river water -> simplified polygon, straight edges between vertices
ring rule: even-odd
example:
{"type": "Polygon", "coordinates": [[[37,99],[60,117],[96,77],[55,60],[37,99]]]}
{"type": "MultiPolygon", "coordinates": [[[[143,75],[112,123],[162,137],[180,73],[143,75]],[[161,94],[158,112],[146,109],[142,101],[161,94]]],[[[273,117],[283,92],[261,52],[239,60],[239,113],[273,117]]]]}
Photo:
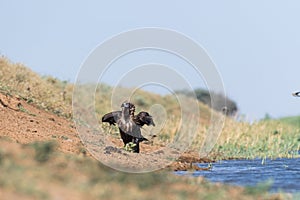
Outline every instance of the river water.
{"type": "MultiPolygon", "coordinates": [[[[177,173],[175,174],[192,176],[196,177],[199,176],[203,176],[207,179],[212,182],[219,182],[233,185],[246,186],[254,186],[260,183],[272,182],[269,192],[277,192],[300,193],[300,157],[295,159],[285,159],[265,160],[263,163],[261,159],[249,160],[237,160],[221,161],[213,164],[212,170],[208,171],[182,172],[184,171],[175,172],[177,173]]],[[[197,164],[201,167],[207,167],[207,164],[197,164]]]]}

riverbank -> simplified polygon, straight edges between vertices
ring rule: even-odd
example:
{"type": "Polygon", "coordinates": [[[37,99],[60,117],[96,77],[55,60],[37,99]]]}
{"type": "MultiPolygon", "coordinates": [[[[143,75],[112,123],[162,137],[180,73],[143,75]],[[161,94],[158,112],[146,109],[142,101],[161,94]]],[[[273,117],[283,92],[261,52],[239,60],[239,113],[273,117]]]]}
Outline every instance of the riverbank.
{"type": "MultiPolygon", "coordinates": [[[[109,144],[102,144],[95,140],[93,144],[99,147],[101,155],[105,156],[106,161],[117,160],[119,165],[126,166],[132,166],[142,169],[149,166],[149,157],[153,160],[160,170],[151,173],[139,174],[124,173],[109,168],[103,164],[101,159],[92,156],[93,150],[87,148],[78,135],[78,130],[72,118],[72,97],[73,85],[50,77],[41,77],[20,64],[10,63],[6,58],[0,58],[0,131],[0,166],[1,170],[0,179],[0,194],[2,199],[55,199],[63,197],[63,199],[118,199],[122,198],[133,199],[139,198],[144,199],[174,199],[178,198],[189,199],[286,199],[280,194],[270,194],[266,191],[253,194],[242,187],[208,183],[203,177],[193,178],[170,176],[170,171],[177,170],[210,170],[208,164],[201,169],[195,167],[195,163],[203,162],[210,163],[221,159],[240,158],[246,155],[257,156],[267,156],[271,149],[280,149],[272,153],[273,156],[279,155],[288,156],[299,148],[297,131],[291,132],[277,124],[266,128],[265,123],[254,126],[227,118],[221,136],[215,139],[216,144],[211,153],[204,157],[199,158],[199,150],[210,122],[210,116],[215,113],[204,105],[199,103],[201,114],[201,130],[197,132],[191,144],[185,153],[160,149],[168,146],[176,136],[178,117],[180,113],[171,97],[165,97],[141,91],[137,100],[140,109],[147,110],[147,106],[157,103],[165,106],[173,121],[168,121],[158,136],[149,142],[141,144],[141,154],[134,154],[123,150],[121,141],[116,129],[99,125],[106,133],[105,137],[109,144]],[[178,156],[176,160],[168,158],[169,153],[178,156]],[[160,156],[169,162],[158,160],[160,156]],[[267,146],[274,141],[274,147],[267,146]],[[246,150],[252,147],[251,151],[246,150]]],[[[106,86],[107,92],[102,99],[96,99],[96,115],[101,117],[103,113],[111,111],[108,100],[112,87],[106,86]]],[[[95,139],[100,135],[94,134],[95,139]]]]}

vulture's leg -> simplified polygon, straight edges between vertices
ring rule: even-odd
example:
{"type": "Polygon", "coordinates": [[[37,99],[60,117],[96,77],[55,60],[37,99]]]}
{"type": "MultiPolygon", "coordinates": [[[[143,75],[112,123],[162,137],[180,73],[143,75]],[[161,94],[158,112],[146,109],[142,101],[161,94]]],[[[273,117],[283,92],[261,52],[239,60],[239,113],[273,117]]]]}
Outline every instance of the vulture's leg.
{"type": "Polygon", "coordinates": [[[132,149],[134,153],[139,153],[139,142],[140,142],[139,138],[133,138],[133,142],[135,145],[132,149]]]}

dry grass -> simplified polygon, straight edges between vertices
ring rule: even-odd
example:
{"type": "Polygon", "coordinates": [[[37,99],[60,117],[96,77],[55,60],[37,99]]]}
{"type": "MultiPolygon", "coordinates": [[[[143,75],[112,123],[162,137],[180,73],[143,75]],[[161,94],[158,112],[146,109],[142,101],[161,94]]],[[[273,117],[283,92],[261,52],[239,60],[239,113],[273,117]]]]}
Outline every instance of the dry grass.
{"type": "MultiPolygon", "coordinates": [[[[237,158],[242,158],[269,157],[273,158],[278,157],[292,157],[300,148],[300,130],[289,124],[273,120],[259,122],[251,124],[244,122],[238,122],[230,118],[226,118],[226,123],[219,138],[213,135],[209,140],[212,140],[211,144],[218,139],[217,143],[214,147],[211,155],[216,156],[220,159],[237,158]]],[[[21,64],[13,64],[6,58],[0,57],[0,92],[18,96],[28,102],[55,113],[59,115],[72,118],[72,99],[73,85],[51,77],[41,77],[21,64]]],[[[176,98],[172,95],[162,96],[140,90],[138,90],[131,95],[131,100],[136,106],[138,112],[142,110],[149,111],[152,105],[157,104],[161,105],[167,116],[165,123],[158,135],[156,142],[160,144],[168,144],[176,139],[191,134],[192,148],[198,151],[203,147],[204,139],[213,134],[207,130],[212,122],[211,119],[212,115],[217,116],[223,115],[213,111],[201,103],[198,104],[201,118],[197,121],[181,122],[181,110],[176,98]],[[199,129],[193,132],[189,131],[179,134],[180,125],[190,127],[185,130],[193,130],[196,123],[200,124],[199,129]]],[[[98,86],[95,94],[95,111],[100,123],[102,115],[112,110],[119,109],[119,105],[111,105],[116,102],[111,102],[112,94],[121,93],[125,95],[117,97],[117,102],[122,102],[122,98],[134,90],[126,88],[113,88],[107,85],[103,85],[98,86]]],[[[154,119],[162,120],[159,113],[154,114],[154,119]]],[[[82,102],[86,102],[85,95],[80,96],[82,102]]],[[[116,130],[111,132],[113,136],[118,136],[116,130]]],[[[158,129],[147,129],[156,133],[158,129]]],[[[188,116],[192,119],[193,116],[188,116]]],[[[109,129],[104,126],[103,128],[109,129]]]]}
{"type": "MultiPolygon", "coordinates": [[[[0,171],[6,173],[0,173],[0,190],[1,198],[6,199],[14,198],[23,199],[55,199],[67,196],[72,199],[194,199],[285,199],[277,195],[272,197],[265,191],[251,194],[242,188],[217,184],[211,184],[200,178],[185,178],[173,176],[167,171],[138,175],[130,175],[108,169],[92,159],[80,156],[65,155],[54,151],[51,147],[52,143],[34,143],[30,145],[24,146],[0,139],[0,171]]],[[[213,150],[211,156],[215,156],[219,159],[240,158],[291,156],[299,149],[299,130],[285,124],[274,121],[264,121],[251,125],[244,122],[238,122],[227,117],[224,129],[213,150]]],[[[0,60],[0,92],[5,94],[19,97],[34,105],[62,116],[71,118],[72,108],[71,101],[73,85],[50,77],[41,77],[21,64],[14,64],[2,56],[0,60]]],[[[188,128],[195,126],[189,121],[185,123],[180,122],[180,109],[174,97],[156,95],[143,91],[137,91],[132,97],[132,102],[136,104],[138,111],[147,110],[154,104],[162,105],[168,115],[168,119],[155,143],[166,144],[182,136],[177,134],[180,123],[188,128]]],[[[195,138],[192,142],[192,148],[196,150],[200,149],[206,136],[212,115],[222,115],[212,111],[206,106],[199,102],[199,108],[201,112],[200,127],[196,134],[192,131],[183,134],[191,135],[195,134],[195,138]]],[[[96,94],[96,113],[99,119],[105,113],[111,111],[111,105],[110,98],[114,88],[103,85],[97,91],[101,90],[101,96],[96,94]]],[[[112,130],[111,135],[116,136],[112,130]]],[[[127,89],[123,88],[125,94],[127,89]]]]}
{"type": "MultiPolygon", "coordinates": [[[[164,171],[154,173],[140,174],[128,174],[115,171],[103,166],[98,162],[87,157],[67,155],[52,150],[48,152],[43,152],[47,155],[52,153],[48,160],[41,163],[37,158],[38,151],[36,144],[23,146],[19,144],[7,142],[0,139],[0,171],[6,173],[0,173],[0,187],[1,199],[8,199],[12,197],[20,199],[102,199],[203,199],[237,199],[241,200],[262,199],[284,199],[277,195],[270,195],[264,190],[258,193],[249,194],[249,191],[239,187],[235,187],[218,184],[210,184],[202,178],[185,178],[176,176],[164,171]]],[[[39,148],[46,148],[49,142],[39,143],[39,148]]]]}
{"type": "Polygon", "coordinates": [[[33,103],[43,109],[51,111],[59,115],[67,117],[71,117],[71,101],[73,86],[67,83],[51,77],[41,77],[23,65],[18,63],[14,64],[10,62],[7,58],[1,56],[0,61],[0,92],[10,95],[14,95],[25,100],[29,103],[33,103]]]}

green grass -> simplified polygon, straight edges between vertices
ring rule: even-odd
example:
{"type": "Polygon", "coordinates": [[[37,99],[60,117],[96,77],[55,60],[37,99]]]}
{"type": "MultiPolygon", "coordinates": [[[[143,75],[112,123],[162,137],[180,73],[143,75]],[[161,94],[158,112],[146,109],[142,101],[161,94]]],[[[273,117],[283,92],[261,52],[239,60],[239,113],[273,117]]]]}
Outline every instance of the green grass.
{"type": "Polygon", "coordinates": [[[286,117],[278,119],[280,121],[283,123],[284,123],[295,126],[295,127],[300,128],[300,116],[293,116],[289,117],[286,117]]]}
{"type": "Polygon", "coordinates": [[[300,131],[293,126],[276,120],[268,120],[266,121],[262,121],[252,124],[251,126],[244,122],[228,122],[225,126],[223,133],[219,139],[213,151],[215,155],[217,155],[218,159],[244,158],[248,159],[261,158],[270,158],[272,159],[282,157],[291,158],[295,157],[299,157],[298,152],[300,149],[300,131]]]}
{"type": "MultiPolygon", "coordinates": [[[[260,189],[250,188],[246,190],[222,185],[215,185],[195,178],[189,179],[172,176],[166,171],[139,175],[131,175],[118,172],[109,169],[89,158],[61,154],[55,151],[53,143],[34,143],[24,147],[16,153],[13,148],[11,153],[4,148],[0,147],[0,186],[8,191],[15,192],[40,199],[48,198],[60,187],[68,194],[75,193],[82,197],[96,199],[192,199],[267,199],[264,185],[260,189]],[[232,195],[232,189],[236,195],[232,195]]],[[[249,159],[258,158],[297,157],[296,152],[300,150],[300,130],[299,117],[294,117],[277,120],[267,120],[250,124],[246,122],[238,122],[230,118],[226,118],[225,126],[212,151],[208,156],[217,159],[245,158],[249,159]]],[[[18,97],[35,106],[64,117],[72,119],[72,98],[73,84],[50,77],[42,77],[28,69],[24,65],[11,63],[7,58],[0,57],[0,92],[12,96],[18,97]]],[[[162,96],[139,90],[132,97],[132,102],[136,104],[137,112],[141,110],[148,110],[152,104],[161,104],[165,109],[169,118],[157,139],[156,144],[166,144],[177,137],[178,127],[180,120],[180,108],[173,96],[162,96]]],[[[211,115],[220,115],[199,102],[201,114],[201,127],[196,133],[191,148],[199,152],[207,133],[207,129],[210,123],[211,115]]],[[[95,102],[96,114],[100,122],[102,114],[112,111],[110,98],[114,88],[107,85],[103,85],[96,90],[95,102]],[[98,95],[100,91],[102,96],[98,95]]],[[[111,137],[118,137],[115,133],[118,128],[112,128],[111,137]]],[[[184,121],[185,127],[194,125],[184,121]]],[[[132,91],[127,88],[123,88],[123,92],[132,91]]],[[[0,137],[0,141],[11,142],[0,137]]],[[[81,101],[87,101],[83,94],[81,101]]],[[[109,128],[104,126],[103,129],[108,132],[109,128]]],[[[19,108],[26,113],[25,109],[19,108]]],[[[64,136],[60,137],[67,140],[64,136]]]]}
{"type": "MultiPolygon", "coordinates": [[[[82,157],[64,154],[54,151],[51,157],[42,163],[36,161],[36,145],[27,145],[13,144],[0,139],[1,148],[0,179],[0,189],[4,194],[11,193],[19,195],[19,197],[38,199],[54,199],[56,195],[72,197],[72,199],[140,199],[239,199],[255,199],[259,198],[268,199],[273,199],[279,195],[269,195],[266,190],[261,190],[260,193],[248,191],[238,187],[212,184],[201,178],[193,178],[179,177],[171,174],[167,171],[159,171],[154,173],[136,174],[131,174],[115,171],[104,166],[100,163],[88,157],[82,157]]],[[[48,141],[38,145],[48,146],[48,141]]]]}
{"type": "MultiPolygon", "coordinates": [[[[251,124],[244,122],[238,122],[230,118],[226,118],[226,122],[221,134],[210,156],[218,157],[216,159],[243,158],[251,159],[259,157],[261,158],[292,157],[296,156],[296,152],[300,149],[299,145],[300,137],[300,117],[288,117],[278,120],[265,120],[251,124]]],[[[21,64],[14,64],[4,57],[0,57],[0,92],[12,96],[16,96],[23,99],[32,104],[61,116],[72,118],[72,94],[74,86],[66,81],[61,81],[51,77],[42,77],[32,71],[21,64]]],[[[138,90],[132,95],[131,100],[136,106],[138,112],[142,110],[148,111],[153,104],[161,104],[167,113],[168,119],[164,127],[156,139],[156,144],[167,144],[174,139],[178,138],[178,125],[180,122],[181,113],[180,106],[175,98],[169,95],[162,96],[140,90],[138,90]]],[[[96,88],[95,99],[95,109],[100,124],[102,115],[111,111],[111,96],[114,88],[104,84],[96,88]]],[[[197,132],[193,132],[195,135],[191,148],[199,152],[207,133],[207,129],[212,115],[220,115],[199,102],[199,107],[201,114],[201,127],[197,132]]],[[[126,94],[132,91],[130,88],[118,88],[119,91],[126,94]]],[[[87,102],[85,93],[85,88],[80,96],[80,101],[87,102]]],[[[117,131],[114,127],[110,133],[112,137],[118,137],[117,131]]],[[[194,126],[184,121],[184,126],[194,126]]],[[[110,128],[103,126],[103,129],[108,132],[110,128]]],[[[21,106],[20,111],[27,112],[21,106]]],[[[155,121],[159,116],[153,116],[155,121]]],[[[117,107],[119,105],[112,105],[117,107]]]]}
{"type": "Polygon", "coordinates": [[[245,193],[252,195],[255,195],[265,193],[272,187],[273,181],[269,180],[271,181],[262,182],[264,183],[259,183],[255,186],[250,186],[246,187],[246,189],[245,193]]]}
{"type": "Polygon", "coordinates": [[[31,144],[30,144],[35,150],[35,160],[41,163],[45,162],[49,160],[51,155],[53,152],[57,144],[53,141],[47,141],[45,142],[34,142],[31,144]]]}

